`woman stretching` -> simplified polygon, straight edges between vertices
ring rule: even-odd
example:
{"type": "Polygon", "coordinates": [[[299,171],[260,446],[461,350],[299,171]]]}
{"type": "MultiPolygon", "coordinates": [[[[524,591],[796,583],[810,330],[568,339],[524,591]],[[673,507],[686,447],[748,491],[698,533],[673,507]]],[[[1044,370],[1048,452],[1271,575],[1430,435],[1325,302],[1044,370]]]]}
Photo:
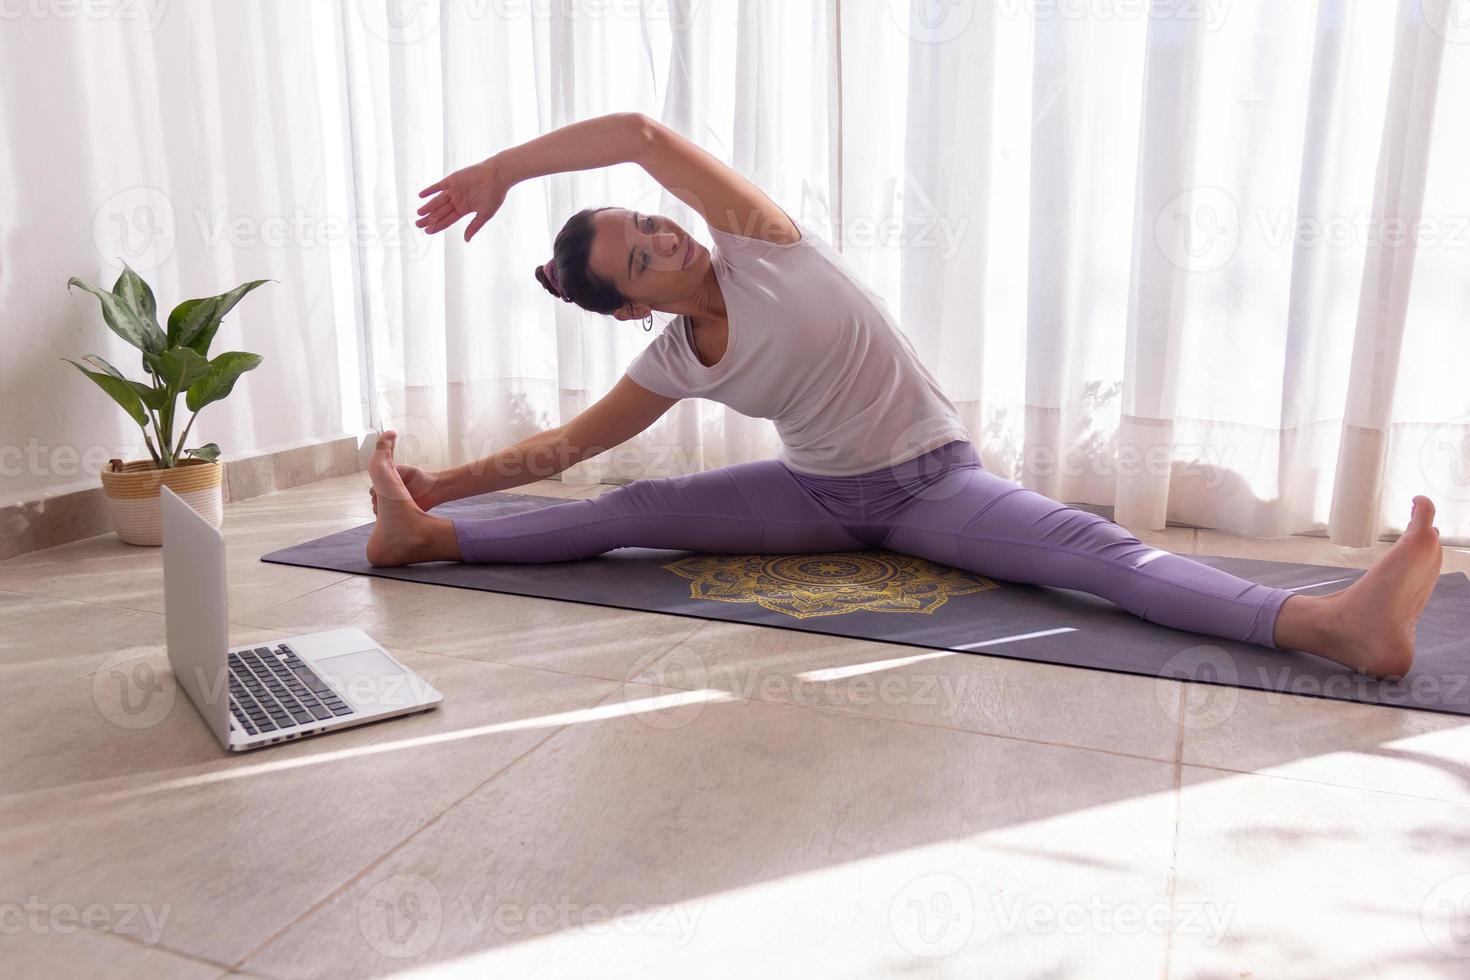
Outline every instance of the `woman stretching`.
{"type": "Polygon", "coordinates": [[[984,470],[964,426],[880,298],[863,285],[837,252],[787,215],[756,186],[686,139],[641,114],[625,112],[569,125],[451,174],[425,190],[418,225],[434,235],[470,215],[466,242],[496,213],[512,185],[532,177],[634,162],[705,219],[714,245],[707,249],[669,218],[612,207],[580,211],[566,222],[537,278],[556,297],[619,320],[651,319],[653,309],[676,315],[604,398],[570,421],[475,463],[435,473],[393,464],[394,433],[384,433],[369,464],[377,519],[366,553],[376,567],[431,561],[528,563],[577,560],[630,546],[703,552],[788,554],[883,548],[1001,579],[1087,591],[1159,625],[1313,653],[1376,676],[1401,676],[1412,661],[1415,623],[1436,582],[1442,555],[1432,501],[1416,495],[1408,528],[1384,557],[1346,590],[1312,597],[1244,580],[1212,566],[1152,548],[1113,522],[1055,501],[984,470]],[[436,503],[531,483],[631,439],[686,396],[708,398],[774,422],[783,444],[778,458],[732,465],[680,477],[637,480],[596,497],[489,519],[448,520],[426,513],[436,503]]]}

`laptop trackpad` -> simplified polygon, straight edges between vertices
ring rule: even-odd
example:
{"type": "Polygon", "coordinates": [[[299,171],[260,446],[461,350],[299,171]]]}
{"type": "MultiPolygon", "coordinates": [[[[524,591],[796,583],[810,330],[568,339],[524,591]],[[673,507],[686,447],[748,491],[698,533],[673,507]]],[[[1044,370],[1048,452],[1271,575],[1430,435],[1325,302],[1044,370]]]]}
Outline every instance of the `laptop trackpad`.
{"type": "Polygon", "coordinates": [[[362,710],[404,707],[416,703],[406,671],[380,651],[370,649],[313,660],[311,665],[321,678],[355,707],[362,710]]]}

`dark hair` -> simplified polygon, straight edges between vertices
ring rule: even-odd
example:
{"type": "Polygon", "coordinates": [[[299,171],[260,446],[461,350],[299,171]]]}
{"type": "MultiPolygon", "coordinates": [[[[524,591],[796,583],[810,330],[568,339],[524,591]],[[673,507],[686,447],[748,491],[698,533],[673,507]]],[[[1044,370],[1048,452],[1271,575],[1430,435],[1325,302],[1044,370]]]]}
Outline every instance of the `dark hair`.
{"type": "Polygon", "coordinates": [[[593,215],[609,207],[582,209],[567,220],[555,238],[552,261],[561,290],[557,290],[549,280],[543,267],[536,267],[535,277],[550,293],[591,312],[611,314],[629,303],[612,281],[593,272],[590,266],[590,248],[595,233],[593,215]]]}

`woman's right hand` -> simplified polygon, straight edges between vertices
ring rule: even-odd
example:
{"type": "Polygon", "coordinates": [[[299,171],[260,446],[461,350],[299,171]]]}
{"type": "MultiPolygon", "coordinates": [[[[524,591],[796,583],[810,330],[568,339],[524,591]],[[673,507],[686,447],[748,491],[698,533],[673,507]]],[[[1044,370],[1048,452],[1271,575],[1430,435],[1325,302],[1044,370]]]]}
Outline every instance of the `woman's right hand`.
{"type": "MultiPolygon", "coordinates": [[[[396,464],[396,470],[413,498],[413,502],[422,510],[427,511],[432,507],[445,501],[433,492],[436,487],[442,490],[443,479],[438,473],[407,464],[396,464]]],[[[370,487],[370,494],[374,514],[377,515],[377,499],[375,489],[370,487]]]]}
{"type": "Polygon", "coordinates": [[[453,172],[420,192],[420,198],[435,195],[418,210],[419,218],[415,224],[432,235],[451,226],[467,214],[474,213],[475,217],[466,228],[464,238],[467,242],[500,208],[511,185],[502,175],[494,157],[453,172]]]}

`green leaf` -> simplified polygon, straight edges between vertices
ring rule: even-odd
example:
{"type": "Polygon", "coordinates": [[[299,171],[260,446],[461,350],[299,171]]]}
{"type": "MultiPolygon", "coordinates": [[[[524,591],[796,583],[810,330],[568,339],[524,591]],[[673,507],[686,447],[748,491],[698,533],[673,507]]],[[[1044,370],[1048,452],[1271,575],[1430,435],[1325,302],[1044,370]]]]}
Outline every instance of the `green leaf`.
{"type": "Polygon", "coordinates": [[[167,393],[150,385],[125,378],[114,366],[98,355],[86,354],[81,358],[112,377],[123,381],[135,389],[142,401],[148,408],[156,411],[162,409],[167,403],[167,393]]]}
{"type": "Polygon", "coordinates": [[[105,321],[110,328],[131,345],[146,352],[159,353],[165,348],[165,337],[155,324],[149,324],[130,304],[114,294],[103,290],[76,277],[68,279],[68,287],[77,286],[93,294],[99,301],[105,321]]]}
{"type": "Polygon", "coordinates": [[[186,389],[205,376],[208,372],[210,363],[189,347],[172,347],[160,354],[145,354],[144,359],[157,375],[161,378],[175,391],[186,389]]]}
{"type": "Polygon", "coordinates": [[[220,447],[215,443],[211,442],[195,449],[190,449],[185,451],[185,455],[203,459],[209,462],[216,462],[220,454],[220,447]]]}
{"type": "Polygon", "coordinates": [[[105,391],[141,426],[147,426],[148,418],[142,402],[136,390],[125,380],[105,373],[90,371],[77,362],[64,358],[105,391]]]}
{"type": "Polygon", "coordinates": [[[98,368],[103,372],[115,378],[126,380],[120,372],[108,362],[98,355],[90,354],[84,354],[81,359],[87,362],[98,368]]]}
{"type": "Polygon", "coordinates": [[[190,412],[197,412],[206,405],[224,398],[229,394],[240,375],[260,365],[264,359],[259,355],[245,352],[225,352],[209,361],[209,371],[187,389],[186,403],[190,412]]]}
{"type": "Polygon", "coordinates": [[[158,350],[162,350],[166,342],[166,338],[157,321],[155,298],[148,284],[124,262],[124,270],[115,282],[112,292],[133,311],[145,330],[151,337],[158,350]]]}
{"type": "Polygon", "coordinates": [[[171,346],[185,346],[206,357],[209,347],[223,319],[247,293],[271,280],[257,280],[244,283],[219,296],[187,300],[177,306],[168,317],[167,343],[171,346]]]}

